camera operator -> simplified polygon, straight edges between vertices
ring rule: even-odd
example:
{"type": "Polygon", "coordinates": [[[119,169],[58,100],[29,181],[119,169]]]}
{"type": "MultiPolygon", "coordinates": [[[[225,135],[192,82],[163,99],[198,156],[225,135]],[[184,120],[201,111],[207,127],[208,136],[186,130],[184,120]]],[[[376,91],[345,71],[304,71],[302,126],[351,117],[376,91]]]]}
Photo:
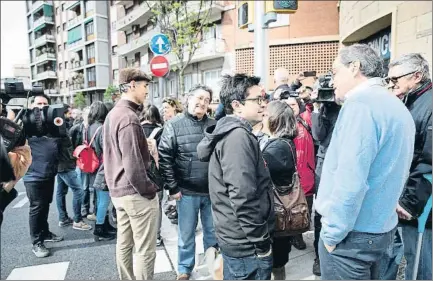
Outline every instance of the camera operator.
{"type": "Polygon", "coordinates": [[[282,93],[289,92],[293,92],[293,93],[302,86],[301,80],[305,79],[303,72],[300,73],[292,84],[289,86],[288,81],[289,83],[289,73],[287,69],[283,68],[279,68],[275,70],[274,75],[274,82],[277,87],[276,88],[272,96],[273,101],[274,100],[279,100],[282,93]]]}
{"type": "MultiPolygon", "coordinates": [[[[58,149],[58,140],[49,136],[43,136],[41,137],[29,137],[28,142],[32,152],[33,161],[26,174],[23,179],[30,205],[29,216],[30,233],[33,245],[32,250],[35,255],[40,258],[49,256],[50,252],[45,246],[43,242],[58,242],[64,239],[56,235],[49,231],[48,218],[50,204],[53,198],[55,177],[57,173],[59,152],[58,149]]],[[[48,97],[43,95],[35,96],[31,108],[38,107],[41,109],[48,105],[48,97]]]]}
{"type": "MultiPolygon", "coordinates": [[[[312,135],[315,141],[319,142],[319,146],[317,151],[315,175],[315,194],[317,194],[317,190],[319,186],[323,164],[328,147],[330,143],[332,134],[341,106],[332,101],[324,102],[317,102],[319,85],[317,83],[314,90],[311,95],[311,101],[315,101],[313,103],[314,109],[311,116],[312,120],[312,135]]],[[[321,226],[321,215],[315,211],[314,218],[314,233],[315,237],[314,242],[315,253],[316,257],[313,266],[313,274],[317,276],[321,276],[320,263],[318,252],[318,244],[320,236],[321,226]]]]}

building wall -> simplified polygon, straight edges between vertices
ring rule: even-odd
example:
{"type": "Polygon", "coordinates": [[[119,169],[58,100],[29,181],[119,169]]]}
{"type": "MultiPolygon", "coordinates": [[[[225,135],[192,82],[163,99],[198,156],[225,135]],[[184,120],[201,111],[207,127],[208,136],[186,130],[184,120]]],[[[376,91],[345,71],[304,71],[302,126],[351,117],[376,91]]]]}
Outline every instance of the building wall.
{"type": "Polygon", "coordinates": [[[340,1],[340,41],[344,44],[348,44],[356,42],[369,36],[386,27],[391,26],[390,52],[391,60],[403,54],[413,52],[420,52],[425,56],[431,67],[432,63],[432,1],[340,1]]]}

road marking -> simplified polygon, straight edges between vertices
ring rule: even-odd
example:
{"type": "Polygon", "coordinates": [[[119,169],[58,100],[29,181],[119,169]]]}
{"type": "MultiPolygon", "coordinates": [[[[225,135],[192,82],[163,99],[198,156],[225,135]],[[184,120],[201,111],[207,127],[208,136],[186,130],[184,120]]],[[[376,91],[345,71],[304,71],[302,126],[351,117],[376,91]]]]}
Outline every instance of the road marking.
{"type": "Polygon", "coordinates": [[[317,276],[313,275],[306,277],[300,280],[316,280],[319,278],[317,276]]]}
{"type": "Polygon", "coordinates": [[[54,263],[18,268],[13,269],[11,273],[6,280],[64,280],[69,266],[69,262],[62,262],[58,263],[54,263]]]}
{"type": "Polygon", "coordinates": [[[29,203],[29,201],[27,197],[28,196],[25,197],[18,202],[18,203],[13,206],[13,208],[20,208],[24,206],[28,201],[29,203]]]}

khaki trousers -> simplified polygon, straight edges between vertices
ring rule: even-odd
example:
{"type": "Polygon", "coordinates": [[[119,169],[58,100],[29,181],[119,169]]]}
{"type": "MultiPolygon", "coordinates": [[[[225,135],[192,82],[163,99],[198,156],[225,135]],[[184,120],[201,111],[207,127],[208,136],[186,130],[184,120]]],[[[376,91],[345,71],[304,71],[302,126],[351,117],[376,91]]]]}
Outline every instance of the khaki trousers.
{"type": "Polygon", "coordinates": [[[113,205],[115,206],[117,213],[117,235],[116,256],[117,264],[120,280],[152,280],[154,273],[154,266],[156,255],[156,232],[159,207],[158,194],[152,201],[137,194],[117,198],[112,198],[113,205]],[[133,247],[135,247],[135,263],[133,266],[133,247]]]}

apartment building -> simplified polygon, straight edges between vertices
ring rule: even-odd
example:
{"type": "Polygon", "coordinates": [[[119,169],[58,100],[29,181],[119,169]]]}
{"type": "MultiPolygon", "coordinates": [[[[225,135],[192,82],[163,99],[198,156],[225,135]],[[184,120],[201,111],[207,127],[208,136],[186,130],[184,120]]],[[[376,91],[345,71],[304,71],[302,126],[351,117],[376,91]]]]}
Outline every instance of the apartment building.
{"type": "Polygon", "coordinates": [[[27,17],[29,28],[29,46],[31,62],[32,82],[39,82],[45,87],[45,92],[57,102],[73,103],[74,96],[78,93],[82,93],[85,97],[88,105],[97,100],[103,100],[103,94],[105,90],[111,83],[110,68],[111,70],[110,17],[109,1],[90,1],[27,1],[27,17]]]}

